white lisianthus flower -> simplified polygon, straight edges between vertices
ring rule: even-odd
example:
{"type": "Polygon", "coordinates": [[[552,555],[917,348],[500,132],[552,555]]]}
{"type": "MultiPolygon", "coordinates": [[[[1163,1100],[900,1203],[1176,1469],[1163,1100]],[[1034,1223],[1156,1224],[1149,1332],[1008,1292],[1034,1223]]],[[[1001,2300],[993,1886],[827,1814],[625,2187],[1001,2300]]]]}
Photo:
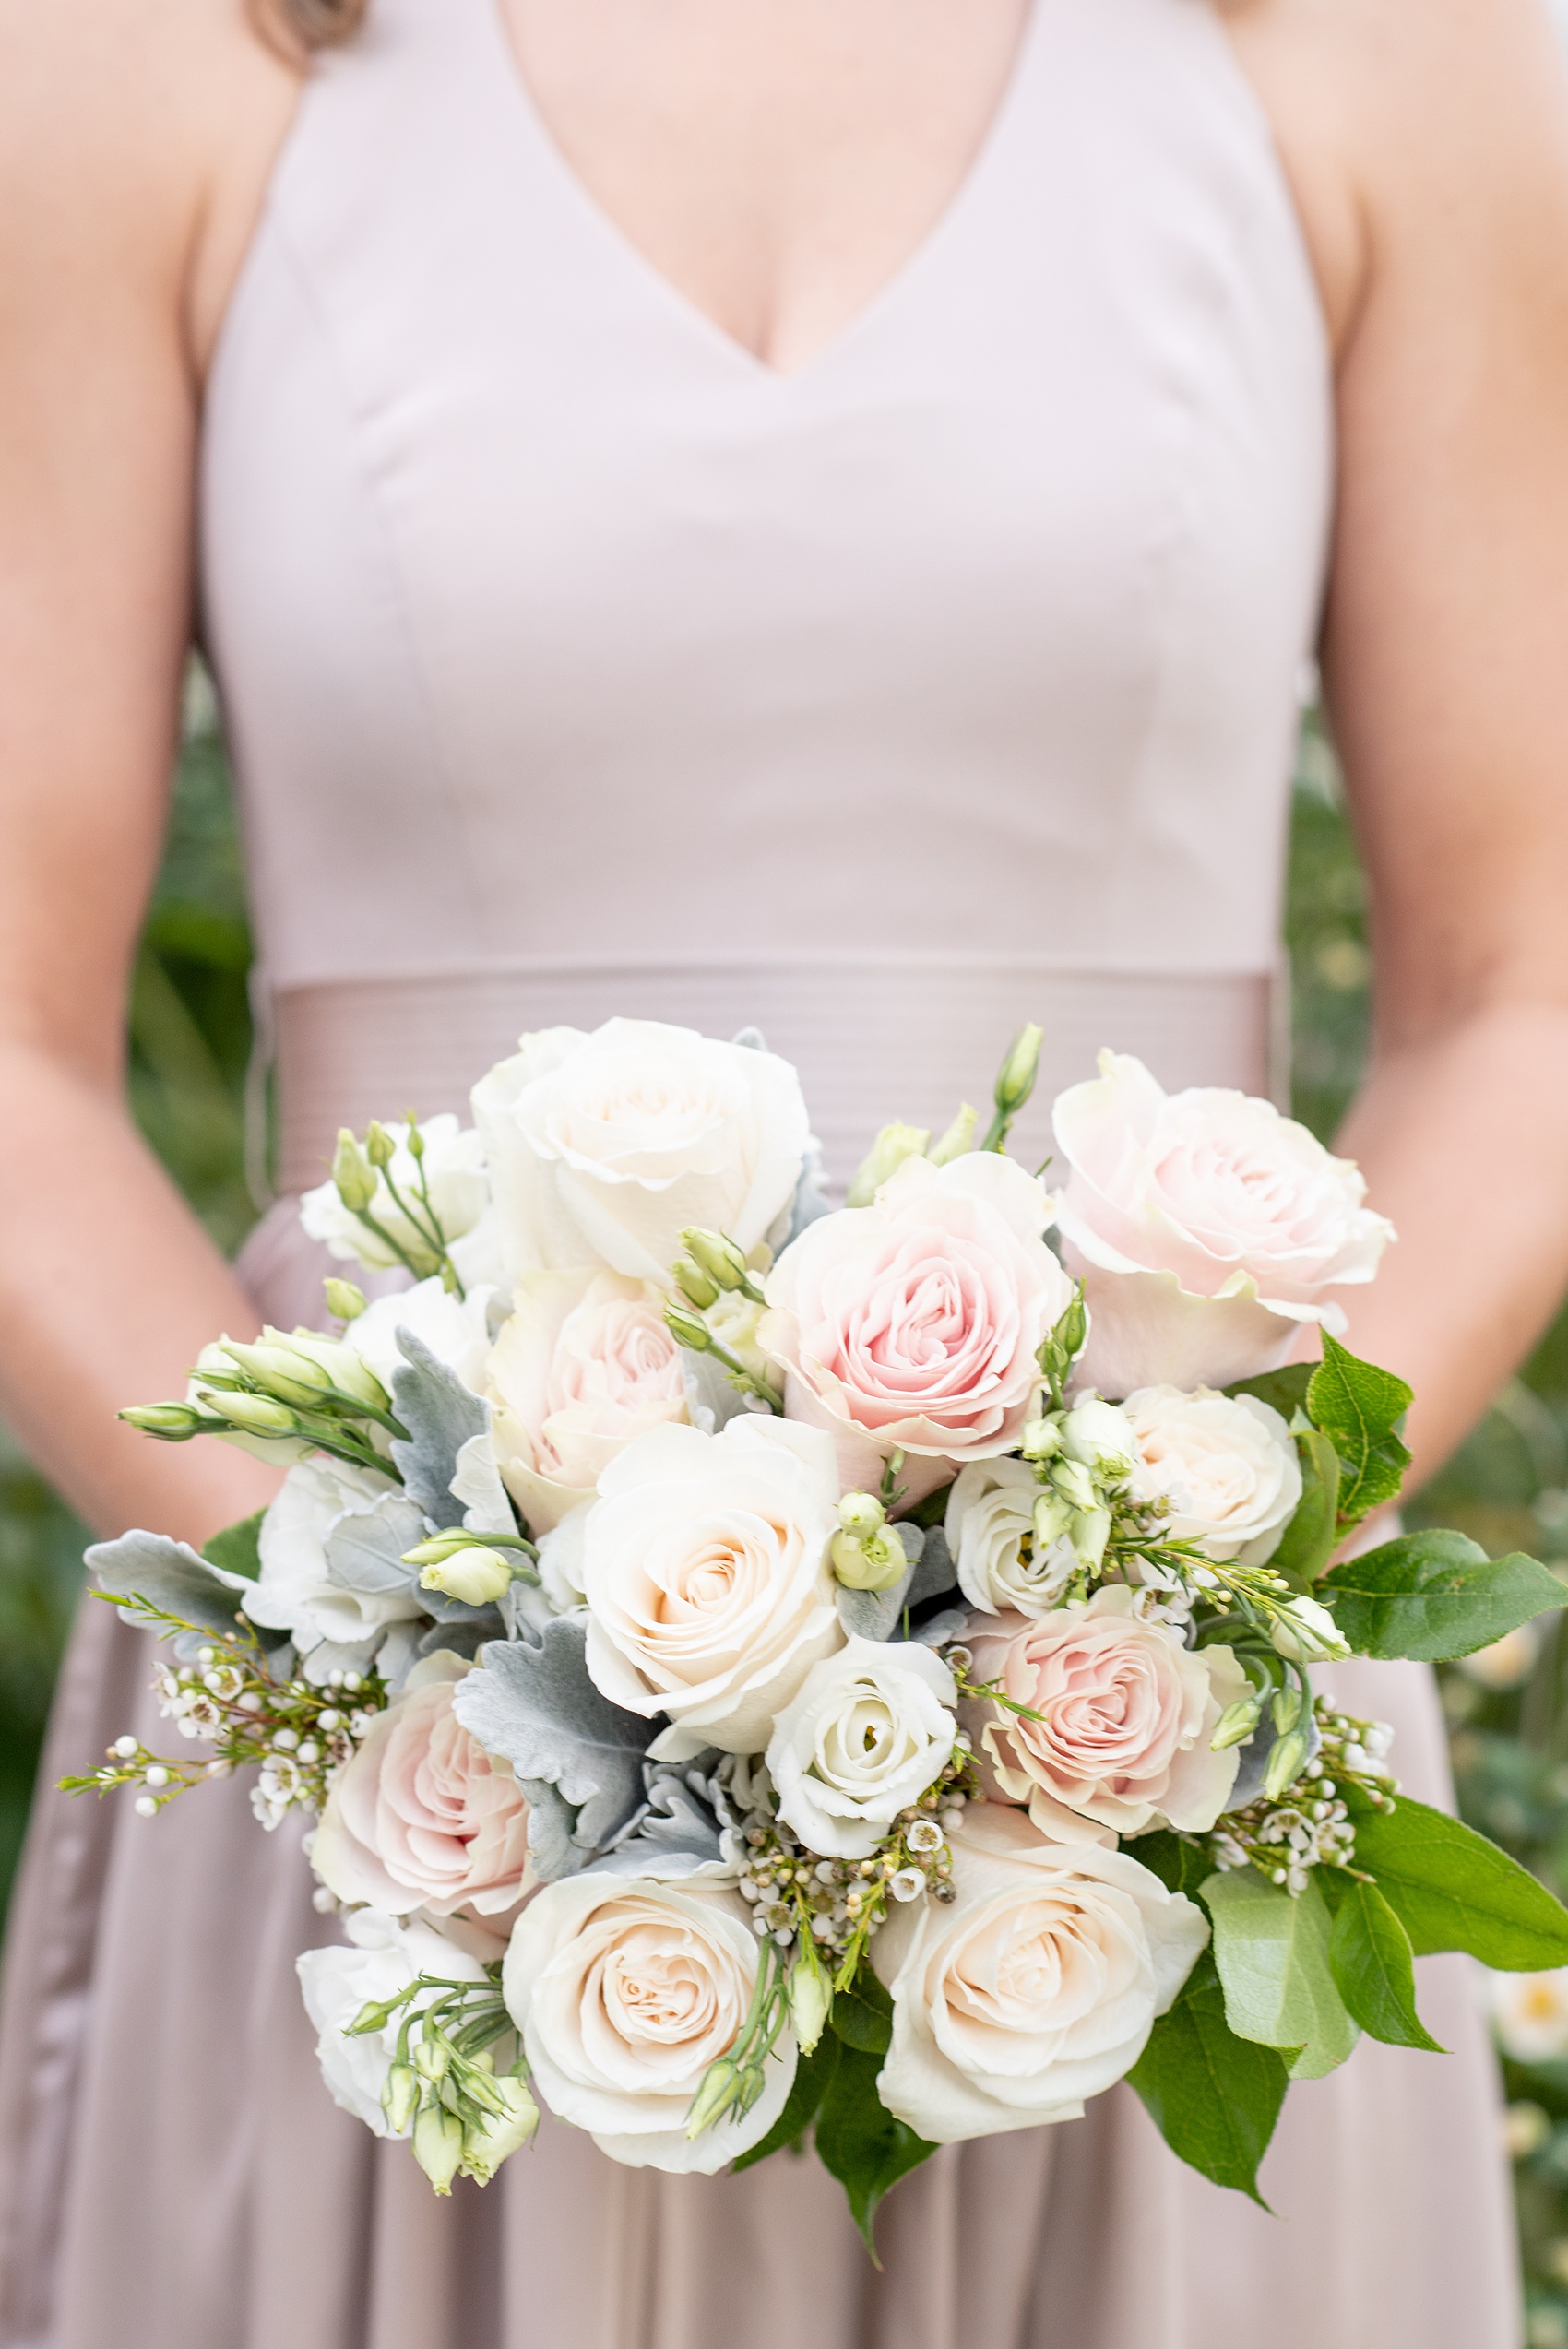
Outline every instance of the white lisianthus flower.
{"type": "Polygon", "coordinates": [[[778,1056],[657,1022],[612,1019],[589,1035],[564,1026],[524,1037],[518,1054],[492,1070],[473,1090],[473,1105],[494,1182],[504,1258],[512,1278],[529,1270],[601,1265],[635,1280],[668,1285],[684,1227],[696,1226],[723,1232],[749,1255],[791,1205],[810,1139],[809,1122],[796,1072],[778,1056]]]}
{"type": "Polygon", "coordinates": [[[1492,1973],[1486,1977],[1494,2031],[1503,2052],[1515,2062],[1531,2064],[1560,2060],[1568,2055],[1568,1966],[1553,1970],[1515,1974],[1492,1973]]]}
{"type": "Polygon", "coordinates": [[[1288,1601],[1271,1628],[1271,1641],[1277,1653],[1291,1660],[1301,1662],[1325,1661],[1347,1657],[1351,1649],[1330,1610],[1320,1602],[1306,1596],[1295,1596],[1288,1601]]]}
{"type": "Polygon", "coordinates": [[[1187,1392],[1168,1385],[1134,1391],[1122,1409],[1135,1439],[1134,1490],[1139,1500],[1167,1499],[1171,1508],[1164,1528],[1173,1536],[1194,1540],[1214,1560],[1259,1565],[1270,1556],[1301,1500],[1303,1484],[1296,1445],[1281,1415],[1252,1395],[1229,1397],[1206,1387],[1187,1392]]]}
{"type": "Polygon", "coordinates": [[[1102,1051],[1099,1076],[1060,1095],[1052,1113],[1058,1148],[1071,1173],[1058,1217],[1069,1270],[1084,1278],[1092,1327],[1079,1373],[1112,1395],[1157,1382],[1220,1387],[1281,1363],[1302,1322],[1319,1322],[1338,1335],[1346,1323],[1330,1290],[1372,1280],[1393,1227],[1364,1205],[1365,1182],[1352,1162],[1335,1157],[1305,1129],[1263,1100],[1219,1088],[1194,1088],[1169,1097],[1136,1058],[1102,1051]]]}
{"type": "Polygon", "coordinates": [[[245,1611],[257,1625],[289,1631],[303,1655],[323,1644],[361,1647],[393,1625],[416,1619],[424,1612],[414,1588],[371,1592],[347,1587],[330,1576],[327,1545],[340,1527],[351,1530],[354,1519],[400,1512],[398,1536],[407,1548],[424,1537],[423,1521],[417,1509],[387,1477],[314,1453],[289,1470],[280,1491],[266,1512],[259,1533],[260,1576],[245,1597],[245,1611]]]}
{"type": "Polygon", "coordinates": [[[1199,1833],[1210,1830],[1227,1803],[1241,1763],[1237,1748],[1211,1750],[1212,1734],[1225,1708],[1250,1693],[1251,1683],[1229,1646],[1188,1650],[1179,1631],[1147,1619],[1140,1593],[1123,1585],[1102,1585],[1090,1596],[1030,1621],[1017,1615],[976,1622],[967,1636],[976,1681],[994,1684],[1019,1709],[977,1700],[982,1772],[992,1794],[1028,1807],[1037,1831],[1059,1842],[1134,1835],[1157,1825],[1199,1833]]]}
{"type": "Polygon", "coordinates": [[[1040,1551],[1034,1532],[1034,1510],[1043,1489],[1028,1462],[1008,1456],[966,1465],[949,1490],[944,1524],[945,1536],[956,1566],[960,1588],[970,1605],[989,1614],[1044,1615],[1058,1606],[1080,1562],[1064,1535],[1040,1551]]]}
{"type": "Polygon", "coordinates": [[[432,1276],[405,1290],[375,1299],[346,1327],[343,1341],[369,1366],[390,1395],[394,1373],[406,1364],[398,1342],[398,1331],[408,1330],[474,1392],[482,1392],[490,1347],[486,1315],[493,1291],[487,1287],[472,1289],[461,1299],[445,1289],[439,1276],[432,1276]]]}
{"type": "Polygon", "coordinates": [[[590,1619],[586,1653],[588,1674],[611,1701],[644,1716],[667,1712],[672,1724],[649,1749],[657,1758],[682,1759],[710,1744],[733,1752],[761,1752],[780,1708],[795,1695],[814,1663],[843,1644],[826,1548],[837,1527],[837,1486],[831,1442],[817,1430],[749,1414],[733,1419],[717,1436],[688,1427],[659,1428],[635,1439],[601,1476],[600,1498],[571,1526],[590,1619]]]}
{"type": "Polygon", "coordinates": [[[746,2020],[762,1956],[743,1903],[727,1890],[589,1873],[550,1884],[534,1897],[514,1931],[504,1966],[503,1996],[523,2039],[534,2087],[554,2115],[589,2132],[601,2151],[623,2165],[712,2175],[759,2141],[778,2119],[792,2083],[797,2051],[787,2028],[766,2065],[763,2094],[743,2118],[727,2118],[692,2140],[685,2135],[688,2110],[710,2066],[729,2053],[746,2020]]]}
{"type": "Polygon", "coordinates": [[[331,1180],[303,1195],[300,1219],[307,1235],[326,1244],[333,1257],[379,1270],[407,1265],[419,1272],[433,1269],[430,1242],[395,1203],[387,1178],[405,1202],[422,1203],[427,1188],[432,1210],[448,1243],[462,1240],[479,1226],[491,1199],[481,1137],[475,1129],[462,1129],[456,1116],[443,1113],[421,1123],[425,1150],[421,1165],[408,1149],[409,1125],[390,1122],[384,1128],[395,1145],[390,1168],[377,1175],[377,1187],[367,1212],[386,1237],[380,1237],[344,1205],[331,1180]]]}
{"type": "Polygon", "coordinates": [[[503,1326],[488,1361],[488,1394],[493,1407],[497,1463],[504,1481],[535,1536],[548,1532],[596,1490],[601,1473],[632,1439],[654,1427],[685,1421],[687,1412],[681,1351],[663,1321],[663,1291],[650,1284],[591,1267],[524,1274],[516,1286],[514,1311],[503,1326]]]}
{"type": "Polygon", "coordinates": [[[812,1852],[849,1858],[870,1857],[899,1812],[919,1798],[940,1774],[952,1752],[956,1690],[949,1667],[919,1643],[880,1643],[855,1635],[841,1650],[814,1666],[794,1699],[778,1713],[766,1756],[782,1817],[812,1852]]]}
{"type": "Polygon", "coordinates": [[[826,1429],[834,1436],[844,1485],[874,1491],[888,1453],[905,1453],[899,1479],[911,1501],[943,1482],[950,1467],[1013,1450],[1039,1393],[1038,1348],[1072,1298],[1071,1285],[1043,1238],[1053,1205],[1039,1181],[1000,1154],[973,1151],[938,1167],[921,1157],[906,1158],[867,1208],[844,1210],[818,1218],[786,1250],[765,1283],[769,1310],[758,1332],[760,1346],[783,1370],[787,1414],[826,1429]]]}
{"type": "Polygon", "coordinates": [[[1080,1396],[1062,1420],[1062,1451],[1070,1458],[1111,1476],[1129,1473],[1139,1454],[1136,1436],[1125,1412],[1091,1391],[1080,1396]]]}
{"type": "Polygon", "coordinates": [[[1020,1812],[974,1805],[950,1836],[956,1901],[947,1908],[924,1901],[896,1911],[871,1947],[874,1967],[892,1993],[892,2044],[877,2086],[884,2106],[931,2141],[944,2143],[1070,2118],[1127,2072],[1142,2053],[1156,2018],[1169,2009],[1209,1937],[1202,1913],[1124,1852],[1044,1844],[1020,1812]]]}
{"type": "Polygon", "coordinates": [[[342,1919],[350,1944],[306,1951],[296,1959],[296,1968],[309,2020],[318,2032],[317,2056],[323,2078],[335,2102],[383,2138],[395,2135],[380,2101],[405,2014],[400,2010],[380,2032],[349,2037],[348,2030],[366,2003],[386,2001],[422,1974],[448,1979],[481,1982],[484,1970],[477,1960],[430,1928],[362,1908],[342,1919]]]}

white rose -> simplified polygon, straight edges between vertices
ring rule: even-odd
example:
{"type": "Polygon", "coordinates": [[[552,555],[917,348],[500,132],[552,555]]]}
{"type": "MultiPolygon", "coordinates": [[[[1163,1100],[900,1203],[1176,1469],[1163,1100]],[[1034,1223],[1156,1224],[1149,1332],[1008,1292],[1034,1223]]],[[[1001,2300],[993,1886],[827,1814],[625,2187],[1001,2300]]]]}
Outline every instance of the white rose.
{"type": "Polygon", "coordinates": [[[365,2004],[386,2002],[422,1974],[448,1979],[481,1982],[483,1966],[452,1942],[423,1925],[398,1920],[368,1908],[356,1911],[341,1920],[350,1943],[303,1952],[295,1962],[308,2018],[318,2032],[317,2056],[324,2080],[336,2103],[383,2138],[394,2135],[380,2101],[406,2011],[401,2009],[380,2032],[349,2037],[347,2032],[365,2004]]]}
{"type": "Polygon", "coordinates": [[[1492,1973],[1486,1977],[1496,2036],[1505,2054],[1516,2062],[1529,2064],[1560,2060],[1568,2054],[1568,1967],[1554,1970],[1515,1974],[1492,1973]]]}
{"type": "Polygon", "coordinates": [[[380,1270],[403,1265],[422,1274],[434,1270],[434,1252],[427,1238],[395,1202],[393,1188],[403,1201],[422,1209],[425,1200],[449,1244],[475,1232],[490,1202],[482,1139],[475,1129],[461,1129],[456,1116],[444,1113],[421,1123],[425,1150],[421,1163],[408,1151],[408,1124],[389,1123],[385,1130],[395,1145],[391,1165],[377,1176],[377,1189],[366,1212],[386,1236],[380,1237],[344,1205],[331,1180],[303,1195],[300,1220],[307,1235],[326,1244],[333,1257],[380,1270]]]}
{"type": "Polygon", "coordinates": [[[691,2141],[685,2134],[687,2112],[710,2066],[730,2051],[747,2019],[761,1954],[743,1904],[728,1891],[590,1873],[551,1884],[537,1894],[514,1931],[504,1966],[503,1995],[523,2039],[534,2087],[557,2117],[589,2132],[603,2153],[626,2165],[712,2175],[761,2139],[779,2116],[794,2077],[796,2049],[787,2028],[766,2067],[763,2094],[743,2119],[726,2118],[691,2141]]]}
{"type": "Polygon", "coordinates": [[[1123,1407],[1136,1439],[1134,1490],[1139,1500],[1167,1499],[1171,1508],[1164,1526],[1170,1536],[1195,1541],[1213,1559],[1258,1565],[1269,1558],[1301,1498],[1302,1481],[1297,1447],[1281,1415],[1253,1396],[1228,1397],[1206,1387],[1188,1392],[1162,1384],[1135,1391],[1123,1407]]]}
{"type": "Polygon", "coordinates": [[[947,1543],[956,1561],[960,1587],[971,1606],[996,1615],[1014,1610],[1027,1616],[1040,1616],[1057,1607],[1080,1564],[1070,1542],[1063,1536],[1039,1553],[1034,1537],[1033,1511],[1042,1489],[1028,1463],[1012,1456],[970,1464],[961,1470],[949,1491],[944,1524],[947,1543]]]}
{"type": "Polygon", "coordinates": [[[810,1851],[856,1859],[870,1857],[900,1810],[916,1802],[941,1773],[952,1753],[956,1691],[950,1669],[933,1652],[916,1643],[885,1643],[854,1636],[844,1648],[814,1666],[793,1700],[779,1712],[766,1753],[781,1815],[810,1851]]]}
{"type": "Polygon", "coordinates": [[[894,1914],[873,1945],[873,1963],[892,1992],[892,2045],[878,2084],[883,2105],[929,2141],[944,2143],[1075,2118],[1087,2101],[1121,2079],[1142,2054],[1156,2018],[1169,2009],[1209,1936],[1200,1911],[1126,1854],[1086,1846],[1061,1848],[1043,1843],[1019,1812],[974,1805],[951,1837],[956,1903],[946,1909],[923,1901],[894,1914]]]}
{"type": "Polygon", "coordinates": [[[398,1331],[408,1330],[476,1394],[483,1389],[489,1349],[487,1310],[493,1291],[487,1287],[472,1288],[462,1300],[445,1289],[439,1276],[432,1276],[409,1288],[374,1300],[345,1330],[344,1340],[375,1375],[390,1395],[394,1373],[407,1365],[398,1343],[398,1331]]]}
{"type": "Polygon", "coordinates": [[[474,1111],[487,1151],[499,1209],[502,1248],[509,1273],[600,1263],[634,1279],[667,1284],[684,1227],[721,1230],[749,1255],[790,1206],[811,1135],[796,1072],[775,1055],[656,1022],[612,1019],[590,1035],[564,1026],[524,1037],[518,1055],[493,1069],[473,1091],[474,1111]]]}
{"type": "Polygon", "coordinates": [[[595,1491],[601,1473],[633,1438],[653,1428],[687,1418],[681,1351],[663,1321],[663,1292],[653,1285],[589,1267],[571,1271],[525,1273],[517,1285],[514,1311],[503,1326],[488,1362],[489,1395],[493,1406],[497,1460],[504,1481],[536,1536],[547,1532],[595,1491]]]}
{"type": "Polygon", "coordinates": [[[659,1758],[682,1759],[709,1745],[740,1753],[762,1751],[778,1710],[794,1696],[813,1665],[843,1643],[826,1551],[837,1524],[837,1485],[831,1443],[818,1430],[744,1414],[714,1436],[690,1427],[660,1428],[636,1439],[602,1474],[600,1497],[581,1519],[580,1577],[590,1616],[586,1655],[589,1674],[603,1693],[627,1710],[646,1715],[667,1712],[672,1724],[649,1749],[659,1758]]]}
{"type": "Polygon", "coordinates": [[[349,1588],[331,1578],[326,1546],[336,1531],[374,1513],[402,1513],[408,1548],[423,1537],[423,1523],[417,1509],[389,1479],[317,1453],[291,1468],[263,1519],[259,1536],[259,1577],[245,1598],[245,1611],[256,1624],[291,1632],[303,1655],[325,1643],[346,1647],[361,1647],[395,1624],[414,1620],[424,1612],[414,1588],[373,1593],[349,1588]]]}
{"type": "Polygon", "coordinates": [[[1067,1089],[1054,1104],[1054,1134],[1071,1175],[1058,1216],[1068,1268],[1084,1278],[1092,1325],[1080,1375],[1113,1395],[1158,1382],[1222,1386],[1282,1362],[1301,1322],[1318,1322],[1338,1334],[1346,1322],[1329,1289],[1372,1280],[1393,1227],[1363,1205],[1365,1182],[1352,1162],[1333,1157],[1303,1126],[1284,1118],[1270,1103],[1218,1088],[1194,1088],[1168,1097],[1141,1062],[1108,1051],[1100,1054],[1099,1078],[1067,1089]]]}

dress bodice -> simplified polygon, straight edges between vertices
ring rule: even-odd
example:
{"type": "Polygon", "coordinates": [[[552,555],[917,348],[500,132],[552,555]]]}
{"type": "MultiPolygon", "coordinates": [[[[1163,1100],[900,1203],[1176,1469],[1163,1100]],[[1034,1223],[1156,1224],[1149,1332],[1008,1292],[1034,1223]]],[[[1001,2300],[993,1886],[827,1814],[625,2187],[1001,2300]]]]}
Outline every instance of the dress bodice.
{"type": "MultiPolygon", "coordinates": [[[[976,162],[934,230],[876,299],[805,368],[779,376],[731,341],[639,257],[575,179],[532,108],[493,0],[377,0],[362,40],[321,63],[304,96],[220,345],[206,419],[202,523],[203,610],[242,794],[258,941],[285,1041],[385,984],[430,1004],[457,984],[500,993],[503,1027],[639,1008],[717,1026],[754,1018],[803,1061],[817,1100],[853,1089],[858,1130],[880,1114],[950,1115],[949,1089],[982,1086],[1011,1026],[1062,982],[1260,986],[1273,964],[1297,682],[1316,628],[1332,458],[1327,359],[1316,292],[1265,121],[1206,0],[1037,0],[1006,96],[976,162]],[[885,1098],[878,1074],[918,1065],[943,1098],[885,1098]]],[[[316,1087],[347,1087],[346,1059],[374,1058],[356,1013],[316,1087]]]]}

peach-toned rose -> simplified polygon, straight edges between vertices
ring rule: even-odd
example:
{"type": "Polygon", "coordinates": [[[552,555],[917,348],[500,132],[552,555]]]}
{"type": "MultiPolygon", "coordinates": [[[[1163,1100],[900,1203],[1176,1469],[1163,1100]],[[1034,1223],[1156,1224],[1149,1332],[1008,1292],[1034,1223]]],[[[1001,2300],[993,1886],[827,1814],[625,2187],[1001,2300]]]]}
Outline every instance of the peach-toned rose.
{"type": "Polygon", "coordinates": [[[506,1764],[485,1751],[455,1717],[453,1688],[470,1667],[464,1660],[443,1651],[413,1667],[403,1692],[373,1725],[333,1785],[311,1853],[315,1870],[338,1898],[402,1916],[418,1909],[444,1917],[467,1910],[492,1920],[516,1908],[529,1882],[527,1847],[528,1806],[506,1764]]]}
{"type": "Polygon", "coordinates": [[[758,1333],[763,1349],[785,1369],[787,1415],[823,1427],[834,1436],[844,1484],[875,1490],[885,1455],[897,1447],[907,1454],[901,1479],[912,1500],[941,1483],[951,1464],[998,1455],[1015,1444],[1039,1387],[1037,1349],[1071,1299],[1071,1286],[1042,1238],[1052,1205],[1040,1182],[998,1153],[968,1153],[939,1168],[920,1157],[905,1160],[868,1208],[845,1210],[818,1219],[786,1251],[766,1283],[769,1311],[758,1333]]]}
{"type": "Polygon", "coordinates": [[[1209,1936],[1202,1912],[1126,1853],[1042,1843],[1019,1812],[978,1804],[952,1833],[954,1905],[920,1902],[894,1914],[872,1947],[875,1969],[891,1989],[894,2011],[891,2046],[877,2085],[883,2105],[930,2141],[944,2143],[1066,2119],[1124,2075],[1141,2055],[1157,2016],[1169,2009],[1209,1936]]]}
{"type": "Polygon", "coordinates": [[[1123,1585],[1108,1585],[1039,1619],[1015,1615],[978,1619],[968,1640],[976,1679],[993,1683],[1039,1719],[992,1702],[983,1705],[982,1772],[995,1796],[1027,1806],[1037,1828],[1058,1841],[1134,1835],[1160,1824],[1197,1833],[1214,1826],[1234,1783],[1240,1761],[1235,1748],[1212,1753],[1209,1741],[1221,1711],[1248,1692],[1248,1679],[1228,1646],[1188,1651],[1176,1631],[1135,1614],[1136,1594],[1123,1585]]]}
{"type": "Polygon", "coordinates": [[[1219,1088],[1193,1088],[1169,1097],[1137,1059],[1105,1051],[1098,1078],[1065,1090],[1054,1105],[1054,1135],[1070,1174],[1059,1217],[1068,1267],[1084,1277],[1093,1325],[1079,1376],[1114,1396],[1155,1383],[1219,1387],[1282,1362],[1303,1321],[1343,1330],[1344,1311],[1326,1292],[1372,1280],[1393,1227],[1364,1205],[1365,1182],[1352,1162],[1334,1157],[1309,1132],[1265,1101],[1219,1088]]]}
{"type": "Polygon", "coordinates": [[[488,1374],[497,1461],[502,1478],[535,1535],[549,1531],[596,1489],[600,1473],[636,1435],[687,1417],[679,1347],[663,1322],[662,1293],[653,1286],[609,1272],[586,1269],[527,1274],[517,1284],[514,1308],[491,1353],[488,1374]]]}

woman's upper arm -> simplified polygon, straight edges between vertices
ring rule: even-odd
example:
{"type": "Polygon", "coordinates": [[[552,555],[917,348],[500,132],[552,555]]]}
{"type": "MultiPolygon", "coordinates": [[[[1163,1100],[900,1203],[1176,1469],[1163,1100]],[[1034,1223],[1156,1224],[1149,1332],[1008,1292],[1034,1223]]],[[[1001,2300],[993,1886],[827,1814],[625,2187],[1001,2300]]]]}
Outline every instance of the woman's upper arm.
{"type": "Polygon", "coordinates": [[[1349,130],[1367,263],[1339,370],[1340,475],[1324,655],[1328,695],[1371,882],[1379,1047],[1400,1050],[1508,1001],[1568,1008],[1568,73],[1535,0],[1355,0],[1353,56],[1360,77],[1349,130]]]}

